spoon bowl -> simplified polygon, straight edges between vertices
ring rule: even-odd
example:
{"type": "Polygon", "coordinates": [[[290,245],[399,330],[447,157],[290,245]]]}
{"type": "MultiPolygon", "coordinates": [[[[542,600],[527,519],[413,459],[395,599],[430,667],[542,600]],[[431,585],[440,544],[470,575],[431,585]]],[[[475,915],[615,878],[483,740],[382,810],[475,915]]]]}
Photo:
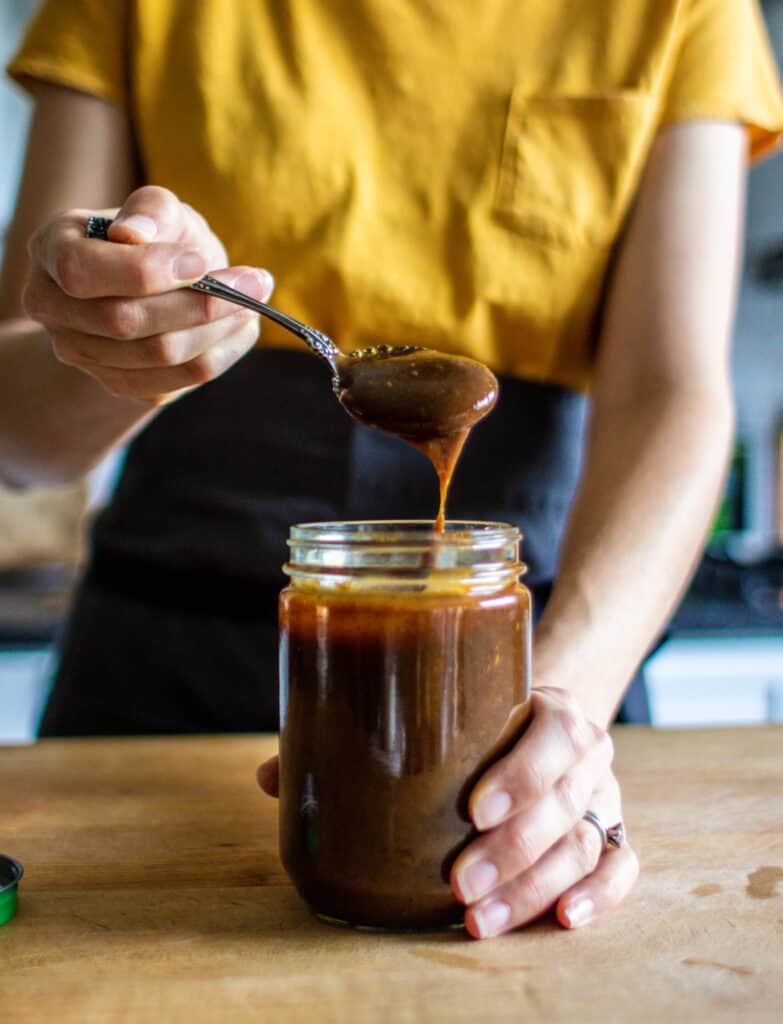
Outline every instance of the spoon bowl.
{"type": "Polygon", "coordinates": [[[417,443],[451,436],[468,430],[492,409],[498,397],[498,384],[494,375],[485,365],[469,358],[445,354],[431,349],[412,346],[383,346],[358,351],[339,358],[333,384],[338,398],[346,410],[360,422],[417,443]]]}

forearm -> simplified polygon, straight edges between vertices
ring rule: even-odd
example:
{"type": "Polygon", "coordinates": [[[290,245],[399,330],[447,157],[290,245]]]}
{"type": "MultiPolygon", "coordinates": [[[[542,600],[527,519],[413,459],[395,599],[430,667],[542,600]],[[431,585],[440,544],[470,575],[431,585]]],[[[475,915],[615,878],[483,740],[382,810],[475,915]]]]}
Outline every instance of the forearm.
{"type": "Polygon", "coordinates": [[[44,329],[24,316],[22,296],[30,271],[28,241],[36,230],[59,211],[75,207],[103,210],[118,207],[137,183],[138,171],[133,133],[126,113],[104,100],[53,84],[31,82],[35,103],[17,206],[5,240],[3,266],[0,275],[0,480],[15,486],[61,483],[82,476],[109,450],[141,426],[152,413],[134,400],[117,398],[86,373],[57,361],[44,329]]]}
{"type": "Polygon", "coordinates": [[[563,687],[574,693],[588,717],[603,725],[609,722],[635,669],[670,614],[697,561],[720,492],[733,428],[732,404],[728,391],[682,390],[671,393],[659,392],[642,399],[597,410],[591,421],[585,466],[564,539],[555,589],[536,633],[534,665],[535,684],[563,687]]]}
{"type": "Polygon", "coordinates": [[[147,402],[113,396],[97,381],[84,372],[64,365],[55,358],[45,331],[31,320],[0,321],[0,479],[13,486],[54,485],[81,477],[108,452],[142,427],[156,410],[147,402]]]}

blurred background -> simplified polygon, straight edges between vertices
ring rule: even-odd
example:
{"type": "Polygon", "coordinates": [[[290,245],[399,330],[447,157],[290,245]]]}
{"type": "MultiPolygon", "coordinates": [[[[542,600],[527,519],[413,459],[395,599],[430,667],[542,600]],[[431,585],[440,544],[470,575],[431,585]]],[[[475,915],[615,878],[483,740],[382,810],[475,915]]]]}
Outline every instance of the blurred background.
{"type": "MultiPolygon", "coordinates": [[[[737,440],[723,503],[716,518],[708,547],[691,586],[646,668],[652,722],[661,727],[783,721],[783,153],[754,168],[750,177],[745,264],[738,310],[733,366],[738,413],[737,440]]],[[[0,490],[0,742],[28,742],[32,737],[54,663],[53,642],[67,608],[69,593],[83,557],[83,537],[91,515],[109,493],[119,464],[117,458],[100,467],[83,485],[55,492],[37,491],[21,494],[0,490]]],[[[25,96],[4,77],[0,82],[0,249],[12,210],[21,167],[29,106],[25,96]]],[[[39,0],[0,0],[0,61],[5,65],[39,0]]],[[[765,0],[763,7],[779,65],[783,63],[783,0],[765,0]]]]}

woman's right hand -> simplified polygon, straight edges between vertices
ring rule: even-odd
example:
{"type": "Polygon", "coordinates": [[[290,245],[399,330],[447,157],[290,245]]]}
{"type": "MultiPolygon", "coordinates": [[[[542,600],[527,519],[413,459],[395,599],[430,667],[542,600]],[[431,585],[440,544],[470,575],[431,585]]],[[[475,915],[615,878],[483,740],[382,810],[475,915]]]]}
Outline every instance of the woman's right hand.
{"type": "Polygon", "coordinates": [[[111,243],[85,237],[86,222],[93,211],[71,210],[57,215],[36,231],[30,242],[31,270],[23,298],[26,315],[45,326],[57,359],[97,378],[111,394],[154,406],[220,375],[254,346],[260,332],[258,315],[185,287],[206,273],[264,302],[275,287],[271,274],[261,268],[227,267],[226,251],[203,217],[165,188],[146,186],[132,193],[120,210],[99,211],[115,219],[108,236],[111,243]]]}

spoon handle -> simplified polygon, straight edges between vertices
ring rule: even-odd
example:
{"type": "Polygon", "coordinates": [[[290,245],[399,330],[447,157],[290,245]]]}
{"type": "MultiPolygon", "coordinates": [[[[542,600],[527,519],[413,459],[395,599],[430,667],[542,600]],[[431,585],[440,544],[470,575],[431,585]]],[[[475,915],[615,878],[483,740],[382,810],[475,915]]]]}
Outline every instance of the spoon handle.
{"type": "MultiPolygon", "coordinates": [[[[294,318],[227,285],[208,275],[189,286],[193,289],[250,309],[272,320],[296,335],[308,345],[312,351],[326,361],[335,374],[340,351],[330,337],[316,329],[302,323],[294,318]]],[[[99,216],[90,216],[86,226],[86,237],[107,240],[107,232],[112,222],[110,218],[99,216]]]]}
{"type": "Polygon", "coordinates": [[[219,281],[208,274],[189,286],[193,289],[250,309],[275,322],[296,335],[308,345],[314,353],[326,361],[335,372],[339,350],[330,337],[314,328],[304,324],[294,318],[219,281]]]}

